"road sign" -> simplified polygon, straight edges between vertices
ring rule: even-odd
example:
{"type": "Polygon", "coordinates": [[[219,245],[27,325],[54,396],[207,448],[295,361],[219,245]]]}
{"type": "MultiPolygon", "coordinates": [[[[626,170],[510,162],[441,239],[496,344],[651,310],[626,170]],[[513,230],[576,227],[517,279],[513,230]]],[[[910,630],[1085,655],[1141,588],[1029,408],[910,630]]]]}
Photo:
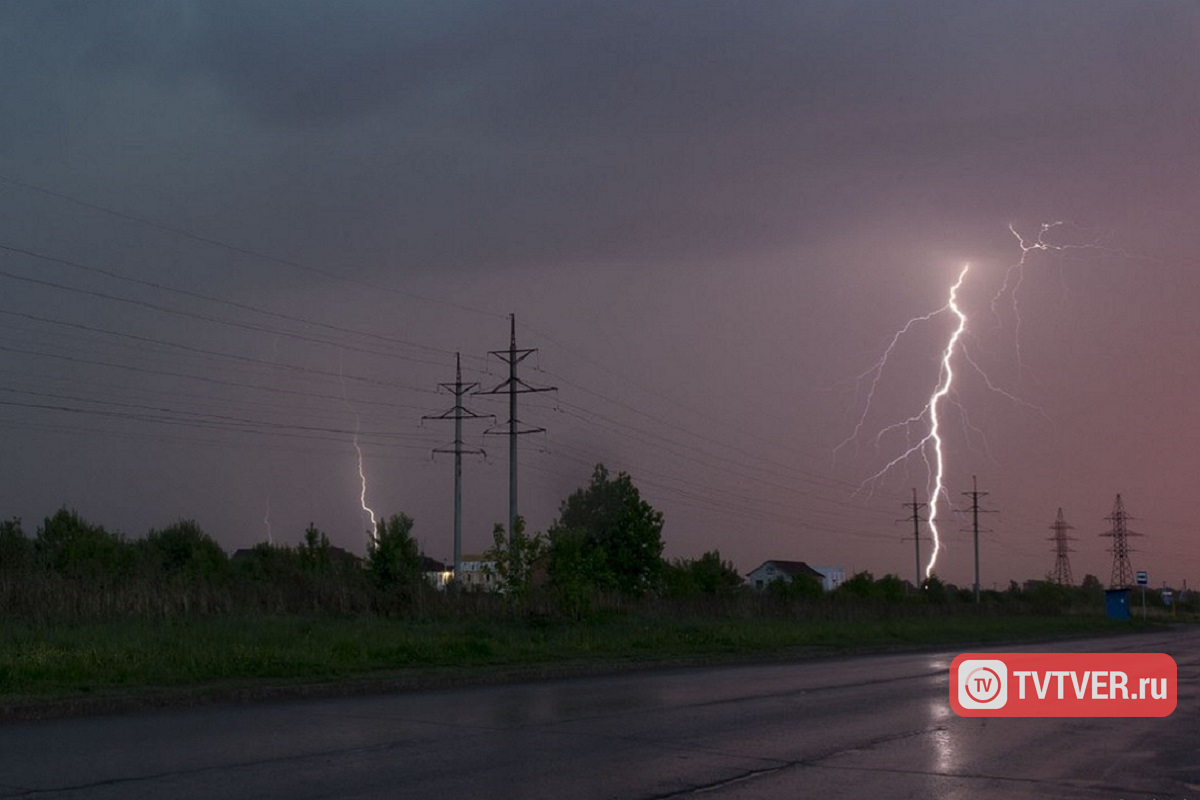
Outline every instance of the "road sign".
{"type": "Polygon", "coordinates": [[[1171,590],[1163,590],[1161,593],[1162,601],[1163,599],[1164,604],[1169,606],[1172,604],[1172,600],[1173,594],[1171,590]]]}
{"type": "Polygon", "coordinates": [[[1148,575],[1147,571],[1136,571],[1136,581],[1139,586],[1148,586],[1148,575]]]}

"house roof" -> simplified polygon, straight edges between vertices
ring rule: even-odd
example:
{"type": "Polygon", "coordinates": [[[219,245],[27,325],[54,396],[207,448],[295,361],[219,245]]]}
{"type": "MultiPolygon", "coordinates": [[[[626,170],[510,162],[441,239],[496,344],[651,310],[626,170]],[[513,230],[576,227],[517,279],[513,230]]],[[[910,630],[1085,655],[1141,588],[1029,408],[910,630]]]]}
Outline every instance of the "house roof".
{"type": "Polygon", "coordinates": [[[752,573],[762,569],[768,565],[773,565],[778,571],[793,577],[799,574],[805,574],[820,579],[824,579],[824,574],[814,569],[805,562],[800,561],[780,560],[768,560],[751,572],[752,573]]]}
{"type": "Polygon", "coordinates": [[[422,571],[427,573],[430,572],[444,572],[448,571],[448,567],[445,564],[430,557],[422,555],[422,571]]]}

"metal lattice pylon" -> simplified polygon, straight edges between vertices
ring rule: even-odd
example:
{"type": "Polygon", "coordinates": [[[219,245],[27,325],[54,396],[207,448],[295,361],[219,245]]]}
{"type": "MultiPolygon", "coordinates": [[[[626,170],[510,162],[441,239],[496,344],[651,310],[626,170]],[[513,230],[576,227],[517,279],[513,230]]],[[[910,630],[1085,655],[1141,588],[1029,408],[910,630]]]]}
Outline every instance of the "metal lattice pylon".
{"type": "Polygon", "coordinates": [[[1076,539],[1066,533],[1070,530],[1074,527],[1065,522],[1061,506],[1057,513],[1056,521],[1050,528],[1056,535],[1048,538],[1055,543],[1056,560],[1051,578],[1054,583],[1063,586],[1073,586],[1073,580],[1068,553],[1074,551],[1069,547],[1068,542],[1076,539]]]}
{"type": "Polygon", "coordinates": [[[1134,584],[1134,575],[1128,554],[1133,551],[1128,545],[1128,537],[1142,535],[1127,529],[1128,518],[1120,494],[1117,494],[1112,513],[1106,519],[1112,523],[1112,530],[1099,536],[1112,538],[1113,542],[1108,551],[1113,554],[1113,561],[1110,588],[1131,588],[1134,584]]]}

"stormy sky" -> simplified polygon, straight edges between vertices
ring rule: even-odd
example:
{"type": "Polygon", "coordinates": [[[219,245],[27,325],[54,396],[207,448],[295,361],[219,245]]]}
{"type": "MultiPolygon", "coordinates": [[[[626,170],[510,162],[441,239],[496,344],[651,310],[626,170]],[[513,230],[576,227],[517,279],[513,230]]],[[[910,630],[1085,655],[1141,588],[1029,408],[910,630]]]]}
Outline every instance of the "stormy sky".
{"type": "MultiPolygon", "coordinates": [[[[1073,529],[1072,571],[1110,579],[1106,518],[1119,492],[1133,520],[1134,567],[1175,585],[1200,574],[1194,483],[1200,471],[1195,399],[1200,388],[1200,8],[1191,2],[579,2],[43,1],[0,6],[0,517],[21,517],[28,532],[62,505],[131,537],[191,517],[230,550],[260,541],[297,542],[310,521],[351,551],[365,544],[354,434],[363,450],[367,505],[379,514],[408,513],[428,555],[451,557],[452,491],[451,423],[421,419],[450,409],[455,352],[462,352],[464,379],[490,389],[505,381],[509,314],[516,314],[518,346],[539,349],[521,365],[522,380],[558,391],[521,397],[521,422],[547,431],[520,438],[520,504],[533,530],[544,530],[598,461],[631,474],[647,500],[664,512],[667,557],[693,557],[716,547],[744,573],[770,557],[913,577],[908,501],[929,499],[931,447],[882,470],[929,434],[928,403],[958,318],[945,304],[965,264],[970,265],[955,299],[967,322],[950,359],[954,380],[937,409],[946,467],[938,574],[969,585],[974,565],[965,509],[973,475],[984,492],[983,585],[1044,576],[1055,565],[1049,528],[1060,506],[1073,529]]],[[[464,466],[464,548],[479,552],[507,513],[507,438],[484,433],[491,420],[466,425],[466,445],[488,451],[464,466]]],[[[502,426],[509,413],[504,398],[476,395],[465,404],[502,426]]]]}

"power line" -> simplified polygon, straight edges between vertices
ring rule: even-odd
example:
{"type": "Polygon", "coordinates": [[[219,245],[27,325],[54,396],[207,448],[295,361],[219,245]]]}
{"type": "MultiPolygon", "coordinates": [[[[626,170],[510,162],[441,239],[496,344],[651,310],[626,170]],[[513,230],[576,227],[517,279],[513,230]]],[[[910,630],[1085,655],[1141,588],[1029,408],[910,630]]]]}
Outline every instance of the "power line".
{"type": "MultiPolygon", "coordinates": [[[[241,302],[121,274],[114,271],[76,261],[50,255],[36,251],[0,243],[0,250],[41,260],[115,280],[228,307],[285,321],[379,341],[385,343],[427,351],[437,354],[450,354],[447,350],[369,331],[352,329],[294,315],[283,313],[241,302]]],[[[362,351],[400,358],[406,357],[369,350],[362,351]]],[[[286,335],[286,332],[269,330],[278,335],[286,335]]],[[[355,349],[341,343],[336,344],[340,347],[355,349]]],[[[305,339],[311,341],[333,342],[305,339]]]]}
{"type": "MultiPolygon", "coordinates": [[[[421,392],[429,391],[418,388],[393,382],[340,373],[297,365],[208,349],[147,336],[122,332],[104,328],[0,309],[0,314],[116,337],[194,353],[263,366],[274,369],[328,377],[346,378],[354,381],[383,387],[398,388],[421,392]]],[[[6,274],[0,271],[0,275],[6,274]]]]}
{"type": "Polygon", "coordinates": [[[193,241],[290,268],[303,271],[337,281],[354,284],[377,292],[382,291],[426,303],[432,303],[494,318],[501,317],[498,313],[407,291],[353,277],[230,243],[184,229],[134,215],[4,175],[0,175],[0,182],[55,198],[127,221],[142,225],[193,241]]]}

